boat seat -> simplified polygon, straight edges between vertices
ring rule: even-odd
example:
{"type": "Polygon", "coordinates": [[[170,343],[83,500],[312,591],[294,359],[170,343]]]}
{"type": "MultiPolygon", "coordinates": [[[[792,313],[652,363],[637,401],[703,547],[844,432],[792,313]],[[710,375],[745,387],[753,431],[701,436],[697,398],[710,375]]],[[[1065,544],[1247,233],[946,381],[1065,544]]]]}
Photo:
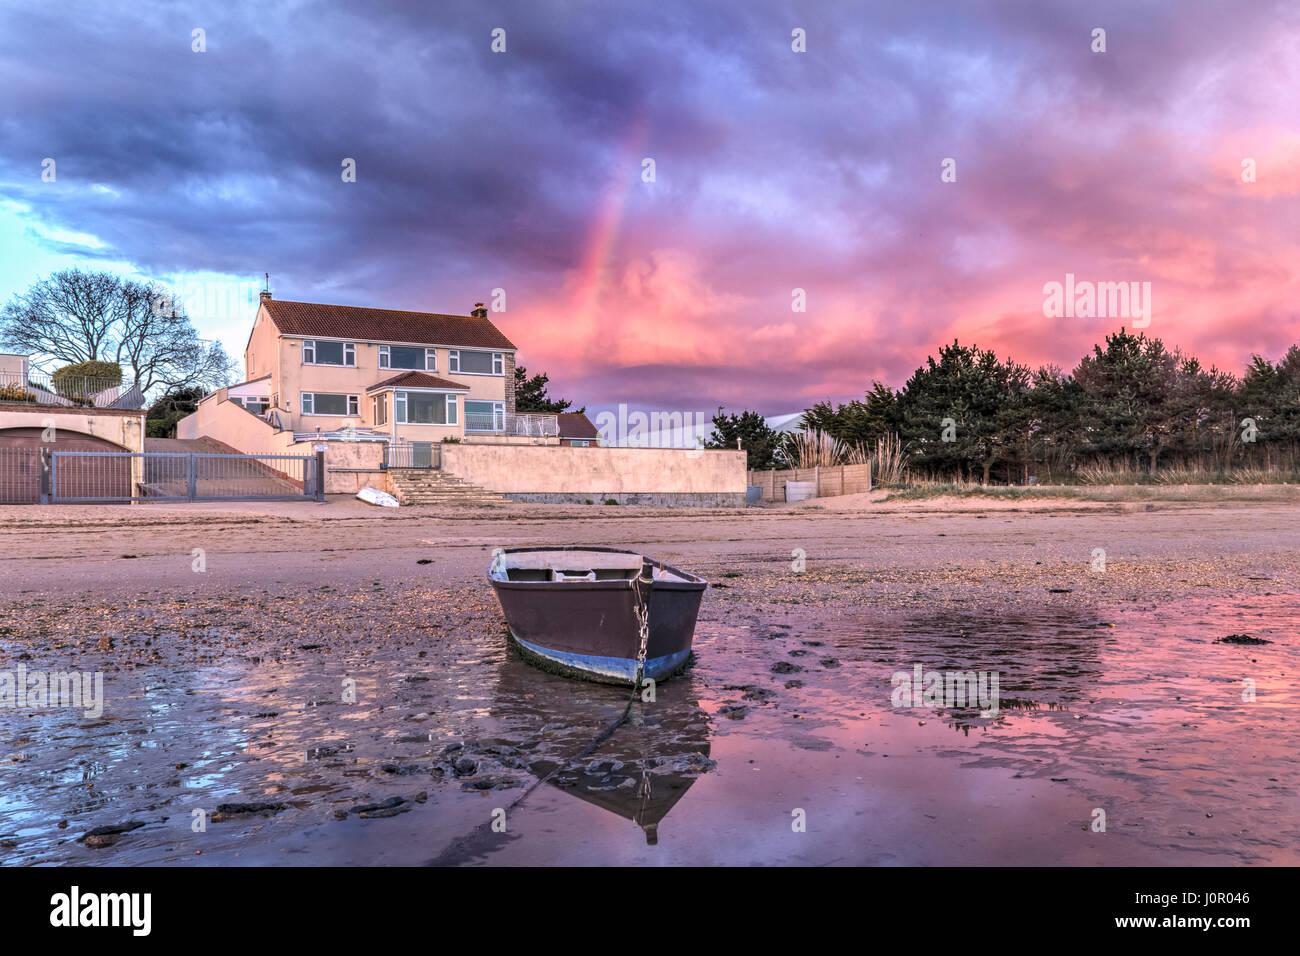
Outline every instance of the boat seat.
{"type": "Polygon", "coordinates": [[[559,582],[568,581],[595,581],[597,578],[595,570],[579,571],[581,570],[564,570],[556,568],[551,568],[551,580],[559,582]]]}

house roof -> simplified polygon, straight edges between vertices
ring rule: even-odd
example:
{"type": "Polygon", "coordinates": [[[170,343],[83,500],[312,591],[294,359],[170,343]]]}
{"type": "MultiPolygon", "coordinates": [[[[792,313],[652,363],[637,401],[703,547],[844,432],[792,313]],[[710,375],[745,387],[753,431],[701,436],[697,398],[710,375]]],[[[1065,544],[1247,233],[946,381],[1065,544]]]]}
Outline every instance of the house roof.
{"type": "Polygon", "coordinates": [[[515,346],[485,317],[466,316],[299,302],[267,298],[260,302],[277,328],[284,335],[415,343],[444,346],[514,350],[515,346]]]}
{"type": "Polygon", "coordinates": [[[597,439],[599,435],[598,431],[592,422],[582,413],[557,413],[559,437],[564,438],[589,439],[597,439]]]}
{"type": "Polygon", "coordinates": [[[379,382],[367,388],[367,392],[393,387],[418,388],[461,391],[465,392],[469,391],[469,387],[419,371],[407,371],[379,382]]]}
{"type": "Polygon", "coordinates": [[[227,386],[227,388],[237,388],[270,379],[271,377],[271,373],[266,374],[246,381],[244,381],[227,386]]]}

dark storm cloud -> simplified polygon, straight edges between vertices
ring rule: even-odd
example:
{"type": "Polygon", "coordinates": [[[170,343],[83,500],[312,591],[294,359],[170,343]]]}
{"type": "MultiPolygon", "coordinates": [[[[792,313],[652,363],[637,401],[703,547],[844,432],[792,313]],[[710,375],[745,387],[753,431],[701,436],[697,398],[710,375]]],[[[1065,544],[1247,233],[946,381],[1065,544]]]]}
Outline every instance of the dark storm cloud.
{"type": "Polygon", "coordinates": [[[1284,3],[1254,5],[1248,18],[1231,5],[1204,3],[759,3],[456,3],[8,4],[0,14],[0,196],[25,202],[43,223],[102,239],[102,254],[159,274],[210,271],[255,277],[268,270],[285,295],[412,308],[461,309],[503,284],[523,310],[502,324],[564,390],[591,389],[590,400],[650,400],[668,390],[707,405],[722,400],[782,411],[808,394],[847,397],[878,375],[898,384],[936,342],[987,328],[987,344],[1033,342],[1034,357],[1066,359],[1098,330],[1029,329],[1042,283],[1067,271],[1161,259],[1176,281],[1218,234],[1240,239],[1240,253],[1223,258],[1225,287],[1259,273],[1275,217],[1206,181],[1206,151],[1229,132],[1296,121],[1263,76],[1289,77],[1292,66],[1253,62],[1257,48],[1279,57],[1278,37],[1296,37],[1296,16],[1284,3]],[[635,320],[642,300],[626,292],[629,273],[665,249],[685,252],[684,265],[654,289],[665,303],[715,295],[718,308],[665,323],[663,340],[698,339],[697,355],[637,342],[644,355],[619,353],[620,324],[635,320]],[[570,298],[589,286],[605,317],[593,324],[571,319],[570,298]],[[784,342],[792,285],[819,304],[784,342]],[[961,189],[939,183],[938,161],[957,157],[961,189]],[[642,155],[659,163],[654,191],[638,189],[642,155]],[[1108,28],[1108,56],[1088,53],[1089,30],[1108,28]],[[790,29],[807,29],[809,54],[790,55],[790,29]],[[39,182],[44,156],[58,160],[58,188],[39,182]],[[491,30],[506,28],[508,53],[490,52],[491,30]],[[357,160],[358,182],[340,182],[342,158],[357,160]],[[190,51],[193,28],[206,30],[207,53],[190,51]]]}

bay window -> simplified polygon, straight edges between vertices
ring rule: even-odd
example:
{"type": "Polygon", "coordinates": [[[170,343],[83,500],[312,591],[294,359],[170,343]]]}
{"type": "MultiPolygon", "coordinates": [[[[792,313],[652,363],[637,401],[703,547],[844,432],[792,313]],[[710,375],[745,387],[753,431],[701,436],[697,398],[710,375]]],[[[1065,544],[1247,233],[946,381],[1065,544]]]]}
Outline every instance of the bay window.
{"type": "Polygon", "coordinates": [[[411,390],[395,390],[394,395],[394,421],[399,424],[420,424],[453,425],[457,424],[457,396],[452,394],[411,390]]]}

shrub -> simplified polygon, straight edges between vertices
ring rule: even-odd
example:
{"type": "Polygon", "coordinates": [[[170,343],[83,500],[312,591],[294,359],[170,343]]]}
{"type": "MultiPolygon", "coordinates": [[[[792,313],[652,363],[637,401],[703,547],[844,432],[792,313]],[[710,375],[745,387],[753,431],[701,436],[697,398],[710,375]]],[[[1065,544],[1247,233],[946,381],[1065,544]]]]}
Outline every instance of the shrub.
{"type": "Polygon", "coordinates": [[[9,402],[27,402],[36,400],[34,394],[18,384],[7,384],[0,387],[0,401],[9,402]]]}
{"type": "Polygon", "coordinates": [[[69,399],[78,404],[93,404],[92,397],[101,392],[122,384],[122,370],[116,363],[95,361],[86,361],[62,367],[54,372],[51,377],[55,392],[61,397],[69,399]]]}

